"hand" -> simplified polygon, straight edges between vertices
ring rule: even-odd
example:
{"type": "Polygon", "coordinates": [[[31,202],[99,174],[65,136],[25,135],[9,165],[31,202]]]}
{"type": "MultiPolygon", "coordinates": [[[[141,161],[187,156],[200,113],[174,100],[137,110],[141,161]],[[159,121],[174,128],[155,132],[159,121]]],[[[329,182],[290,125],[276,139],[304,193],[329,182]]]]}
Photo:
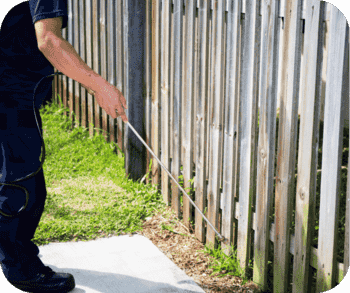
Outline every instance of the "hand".
{"type": "Polygon", "coordinates": [[[94,95],[98,103],[106,112],[109,115],[113,118],[121,117],[124,122],[127,122],[128,120],[123,108],[127,109],[126,99],[123,95],[117,88],[106,81],[104,81],[103,85],[100,86],[98,90],[95,90],[94,95]]]}

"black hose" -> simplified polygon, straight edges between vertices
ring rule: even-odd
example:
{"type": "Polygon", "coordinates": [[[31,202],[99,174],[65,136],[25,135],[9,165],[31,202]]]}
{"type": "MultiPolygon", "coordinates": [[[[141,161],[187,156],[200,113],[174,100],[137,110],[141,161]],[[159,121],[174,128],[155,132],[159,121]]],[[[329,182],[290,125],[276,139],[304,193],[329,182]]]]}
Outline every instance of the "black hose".
{"type": "Polygon", "coordinates": [[[34,172],[22,178],[16,179],[16,180],[3,183],[0,183],[0,185],[6,186],[10,186],[22,189],[25,193],[26,196],[25,203],[19,210],[17,213],[13,214],[7,214],[0,210],[0,214],[6,217],[8,217],[12,218],[20,215],[26,208],[28,204],[29,198],[29,193],[27,189],[24,187],[13,183],[15,183],[20,182],[35,176],[38,172],[39,173],[43,166],[45,159],[45,145],[42,133],[41,132],[36,113],[35,104],[36,91],[41,82],[45,79],[56,75],[62,75],[64,74],[60,72],[56,72],[56,73],[48,75],[42,78],[36,85],[33,96],[33,109],[39,134],[41,138],[42,146],[42,158],[41,163],[38,169],[34,172]]]}

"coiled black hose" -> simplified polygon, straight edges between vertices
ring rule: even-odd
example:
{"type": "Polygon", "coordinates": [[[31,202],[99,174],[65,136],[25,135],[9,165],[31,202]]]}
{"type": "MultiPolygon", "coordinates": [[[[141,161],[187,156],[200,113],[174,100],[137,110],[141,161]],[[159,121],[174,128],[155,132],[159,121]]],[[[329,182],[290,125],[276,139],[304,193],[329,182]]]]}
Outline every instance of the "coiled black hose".
{"type": "Polygon", "coordinates": [[[56,75],[62,75],[64,74],[60,72],[56,72],[56,73],[48,75],[42,78],[36,85],[33,95],[33,109],[36,122],[40,137],[41,137],[42,147],[42,158],[41,163],[38,169],[34,172],[22,178],[17,179],[13,181],[2,183],[0,183],[0,185],[6,186],[10,186],[22,189],[25,193],[26,196],[25,203],[19,210],[17,213],[13,214],[7,214],[0,210],[0,214],[6,217],[11,217],[9,218],[15,217],[21,214],[26,208],[28,204],[29,198],[29,193],[27,189],[26,188],[15,183],[28,179],[35,176],[41,170],[45,160],[45,145],[42,133],[41,134],[40,128],[36,114],[35,107],[35,103],[36,91],[40,84],[43,80],[49,77],[52,77],[56,75]]]}

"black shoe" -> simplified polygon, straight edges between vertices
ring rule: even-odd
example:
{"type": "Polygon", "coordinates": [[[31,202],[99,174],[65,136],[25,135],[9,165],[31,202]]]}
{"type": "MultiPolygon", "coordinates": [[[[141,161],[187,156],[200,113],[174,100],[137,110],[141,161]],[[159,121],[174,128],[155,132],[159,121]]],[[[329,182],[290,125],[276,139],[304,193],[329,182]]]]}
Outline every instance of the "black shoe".
{"type": "Polygon", "coordinates": [[[46,267],[44,271],[36,275],[33,279],[26,281],[9,281],[12,285],[19,289],[23,291],[36,293],[45,292],[54,292],[65,293],[70,291],[75,288],[75,281],[73,275],[66,273],[58,273],[54,272],[50,267],[46,267]]]}

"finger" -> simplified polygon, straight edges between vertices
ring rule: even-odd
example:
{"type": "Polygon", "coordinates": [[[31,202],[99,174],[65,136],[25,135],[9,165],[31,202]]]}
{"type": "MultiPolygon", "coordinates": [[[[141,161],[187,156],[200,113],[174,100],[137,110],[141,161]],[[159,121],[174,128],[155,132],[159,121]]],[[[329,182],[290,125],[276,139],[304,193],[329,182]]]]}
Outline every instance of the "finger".
{"type": "Polygon", "coordinates": [[[114,119],[118,118],[117,117],[117,115],[116,110],[115,112],[112,108],[111,111],[109,108],[109,115],[114,119]]]}
{"type": "Polygon", "coordinates": [[[124,121],[123,117],[126,117],[125,113],[123,109],[118,111],[116,108],[115,111],[117,115],[117,117],[121,117],[124,121]]]}
{"type": "Polygon", "coordinates": [[[124,109],[119,109],[121,110],[116,110],[118,116],[119,114],[120,118],[121,116],[125,116],[125,114],[124,109]]]}
{"type": "Polygon", "coordinates": [[[117,112],[112,110],[110,116],[114,119],[118,118],[118,113],[117,112]]]}
{"type": "Polygon", "coordinates": [[[124,111],[122,109],[121,111],[117,111],[118,116],[121,117],[124,122],[127,122],[128,120],[126,115],[124,111]]]}

